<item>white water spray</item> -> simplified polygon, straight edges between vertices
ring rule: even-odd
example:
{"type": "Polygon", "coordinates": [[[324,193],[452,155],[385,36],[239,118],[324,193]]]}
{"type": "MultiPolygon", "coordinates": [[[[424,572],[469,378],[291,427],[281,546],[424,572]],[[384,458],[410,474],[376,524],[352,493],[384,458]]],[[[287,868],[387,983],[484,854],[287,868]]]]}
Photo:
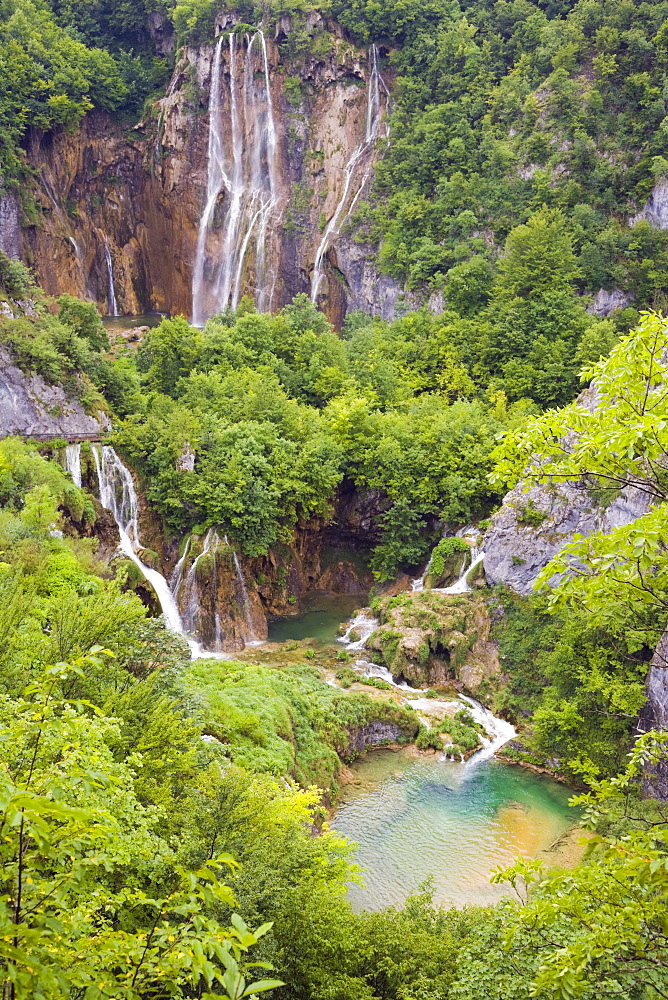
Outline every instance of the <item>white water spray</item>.
{"type": "Polygon", "coordinates": [[[277,136],[271,91],[267,46],[263,31],[259,28],[254,35],[245,35],[246,53],[243,57],[243,41],[233,31],[228,35],[229,124],[223,120],[223,34],[214,49],[210,89],[207,191],[205,206],[200,220],[192,282],[194,325],[203,326],[209,316],[228,307],[237,308],[244,285],[246,265],[253,263],[255,300],[259,311],[268,311],[272,305],[276,275],[267,265],[267,244],[269,228],[278,203],[277,136]],[[221,197],[224,201],[223,219],[219,219],[221,197]],[[255,72],[258,54],[262,72],[255,72]]]}
{"type": "MultiPolygon", "coordinates": [[[[185,598],[181,604],[184,623],[187,631],[191,634],[197,633],[200,629],[201,621],[201,613],[200,596],[197,578],[197,567],[200,560],[211,554],[215,557],[216,551],[220,543],[220,539],[215,529],[211,528],[205,535],[202,550],[193,561],[184,580],[185,598]]],[[[176,594],[172,588],[175,598],[176,594]]]]}
{"type": "Polygon", "coordinates": [[[70,474],[74,483],[78,488],[82,488],[81,455],[81,444],[68,444],[65,450],[65,468],[70,474]]]}
{"type": "Polygon", "coordinates": [[[484,559],[484,550],[478,546],[479,531],[473,527],[469,527],[462,530],[458,535],[470,543],[470,562],[465,567],[457,581],[449,587],[445,588],[434,588],[435,592],[450,594],[461,594],[470,592],[472,588],[469,581],[474,571],[484,559]]]}
{"type": "Polygon", "coordinates": [[[466,763],[469,768],[477,765],[493,756],[498,750],[516,736],[516,730],[514,726],[502,719],[494,716],[489,710],[473,699],[462,695],[461,698],[466,704],[467,709],[473,717],[476,722],[483,726],[488,734],[487,738],[480,736],[484,743],[483,748],[475,753],[466,763]]]}
{"type": "MultiPolygon", "coordinates": [[[[469,543],[470,551],[470,562],[467,558],[465,566],[458,580],[447,588],[430,588],[434,593],[459,594],[470,592],[471,588],[469,578],[473,571],[484,559],[484,549],[478,546],[479,532],[475,527],[469,526],[457,532],[456,536],[465,540],[469,543]]],[[[411,585],[412,592],[416,593],[425,591],[425,582],[433,560],[430,559],[421,577],[412,580],[411,585]]]]}
{"type": "Polygon", "coordinates": [[[365,138],[354,150],[344,169],[343,189],[335,210],[326,227],[315,257],[311,280],[311,301],[317,303],[325,272],[325,259],[332,242],[339,234],[344,224],[352,213],[372,173],[373,161],[372,155],[377,139],[389,136],[388,127],[383,113],[389,105],[390,93],[380,72],[378,61],[378,51],[375,44],[370,48],[369,58],[371,69],[367,90],[367,113],[365,138]]]}
{"type": "Polygon", "coordinates": [[[368,638],[380,627],[380,621],[367,614],[366,610],[362,610],[358,614],[349,624],[348,628],[338,641],[342,643],[349,650],[361,650],[365,648],[368,638]]]}
{"type": "Polygon", "coordinates": [[[104,239],[104,247],[108,276],[108,300],[107,304],[110,316],[117,317],[119,314],[116,295],[113,269],[113,265],[108,238],[105,234],[104,239]]]}

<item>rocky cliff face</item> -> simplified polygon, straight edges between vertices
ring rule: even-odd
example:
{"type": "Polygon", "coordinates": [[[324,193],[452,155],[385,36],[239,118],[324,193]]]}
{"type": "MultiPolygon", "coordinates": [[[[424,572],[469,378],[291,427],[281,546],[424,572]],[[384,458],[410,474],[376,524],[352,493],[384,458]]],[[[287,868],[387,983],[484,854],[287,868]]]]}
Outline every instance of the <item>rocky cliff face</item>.
{"type": "Polygon", "coordinates": [[[20,205],[18,196],[16,192],[2,190],[2,177],[0,173],[0,250],[12,259],[20,259],[22,252],[22,236],[20,222],[20,205]]]}
{"type": "MultiPolygon", "coordinates": [[[[107,425],[107,418],[101,414],[93,416],[86,413],[78,400],[70,398],[60,386],[49,385],[38,375],[24,373],[13,363],[11,355],[7,348],[0,344],[0,438],[10,435],[17,435],[40,439],[61,438],[72,441],[92,438],[98,439],[107,425]]],[[[7,303],[0,303],[0,307],[8,308],[7,303]]]]}
{"type": "MultiPolygon", "coordinates": [[[[524,480],[505,496],[501,509],[493,517],[484,538],[484,570],[489,585],[504,584],[523,595],[530,593],[539,573],[566,544],[577,534],[587,537],[597,532],[609,533],[618,527],[630,524],[648,511],[647,494],[630,486],[624,489],[605,506],[585,482],[527,486],[524,480]]],[[[593,411],[597,398],[595,387],[590,387],[581,394],[577,402],[593,411]]]]}
{"type": "Polygon", "coordinates": [[[248,211],[251,234],[240,225],[232,276],[240,294],[258,294],[259,284],[268,290],[264,306],[278,308],[300,292],[311,293],[314,262],[322,262],[317,298],[334,322],[340,323],[348,310],[357,307],[391,316],[400,290],[391,280],[379,278],[369,259],[370,249],[357,245],[346,231],[346,222],[371,182],[374,162],[380,154],[390,91],[370,53],[347,42],[338,26],[314,13],[307,23],[308,38],[301,54],[290,55],[297,44],[288,18],[279,23],[272,38],[229,33],[237,19],[227,14],[216,29],[226,33],[220,45],[181,49],[167,95],[155,106],[155,115],[128,132],[99,111],[86,117],[78,134],[30,135],[28,154],[36,175],[35,195],[41,218],[25,230],[26,252],[48,294],[67,292],[95,300],[103,312],[138,313],[154,310],[193,316],[193,273],[199,265],[204,283],[216,283],[216,268],[233,218],[248,211]],[[208,166],[218,158],[225,177],[218,185],[208,166]],[[212,125],[220,134],[220,145],[212,144],[212,125]],[[209,225],[204,234],[199,224],[206,215],[209,225]]]}
{"type": "MultiPolygon", "coordinates": [[[[668,630],[660,640],[654,654],[647,679],[646,686],[648,700],[639,717],[637,728],[639,733],[645,733],[652,729],[668,732],[668,630]]],[[[643,777],[643,792],[647,795],[664,801],[668,800],[668,755],[665,755],[663,760],[654,765],[645,767],[643,777]]]]}
{"type": "Polygon", "coordinates": [[[564,546],[577,534],[588,536],[600,531],[607,533],[620,526],[630,524],[647,511],[647,496],[639,490],[627,488],[605,508],[600,505],[584,483],[553,486],[532,486],[527,491],[525,483],[520,483],[505,498],[501,509],[494,517],[485,537],[485,574],[490,585],[502,583],[523,595],[530,593],[539,573],[564,546]]]}

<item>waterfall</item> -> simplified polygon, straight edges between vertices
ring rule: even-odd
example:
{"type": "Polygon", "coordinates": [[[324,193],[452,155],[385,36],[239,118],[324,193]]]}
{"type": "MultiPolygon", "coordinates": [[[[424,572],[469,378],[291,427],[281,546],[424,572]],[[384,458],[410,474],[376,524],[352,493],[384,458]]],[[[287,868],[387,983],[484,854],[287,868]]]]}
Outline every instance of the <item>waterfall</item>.
{"type": "Polygon", "coordinates": [[[471,561],[464,569],[458,580],[448,588],[433,588],[437,592],[451,594],[461,594],[471,592],[471,587],[468,581],[469,577],[472,572],[484,559],[485,554],[483,549],[478,547],[477,543],[479,535],[479,531],[474,527],[468,527],[458,532],[457,537],[461,537],[470,542],[471,556],[471,561]]]}
{"type": "Polygon", "coordinates": [[[486,745],[469,759],[468,766],[476,765],[493,756],[498,749],[510,741],[517,735],[515,727],[501,718],[495,717],[492,713],[478,702],[464,695],[460,695],[461,700],[465,702],[474,720],[483,726],[487,732],[488,738],[481,737],[486,745]]]}
{"type": "MultiPolygon", "coordinates": [[[[468,579],[471,573],[484,559],[485,554],[483,549],[476,544],[480,533],[474,526],[469,526],[457,532],[456,536],[469,542],[470,548],[470,560],[466,564],[458,580],[448,588],[430,588],[434,593],[460,594],[472,591],[468,579]]],[[[411,585],[412,593],[424,592],[426,578],[429,572],[432,560],[430,559],[421,577],[412,580],[411,585]]]]}
{"type": "Polygon", "coordinates": [[[246,35],[246,55],[243,59],[243,43],[233,31],[228,35],[229,123],[223,121],[223,79],[222,56],[224,35],[220,36],[214,51],[210,85],[207,190],[205,206],[199,224],[192,284],[194,325],[203,326],[209,316],[228,307],[237,308],[244,285],[244,269],[252,243],[254,247],[255,302],[260,311],[268,311],[272,305],[276,274],[267,267],[267,239],[270,223],[278,201],[277,141],[266,40],[263,31],[259,28],[253,36],[246,35]],[[217,218],[221,195],[224,199],[223,219],[217,218]],[[256,51],[261,60],[261,74],[256,74],[256,51]]]}
{"type": "Polygon", "coordinates": [[[82,488],[81,457],[81,444],[69,444],[65,450],[65,468],[70,474],[74,483],[78,488],[82,488]]]}
{"type": "Polygon", "coordinates": [[[369,59],[371,70],[367,90],[367,110],[365,138],[354,150],[344,169],[344,179],[342,192],[335,210],[326,227],[315,257],[311,280],[311,301],[316,304],[324,276],[324,264],[326,255],[334,238],[338,236],[343,225],[351,215],[371,175],[373,163],[369,156],[372,152],[379,137],[387,137],[388,130],[383,117],[383,107],[382,94],[386,95],[386,108],[389,104],[389,90],[380,72],[378,61],[378,51],[375,44],[370,48],[369,59]],[[364,169],[353,186],[358,164],[365,160],[364,169]]]}
{"type": "Polygon", "coordinates": [[[411,589],[413,593],[423,592],[425,588],[425,583],[431,564],[431,558],[424,571],[420,577],[412,580],[411,583],[411,589]]]}
{"type": "Polygon", "coordinates": [[[109,315],[115,317],[119,316],[116,295],[112,260],[108,238],[105,234],[104,239],[104,246],[108,277],[108,303],[109,315]]]}
{"type": "Polygon", "coordinates": [[[177,562],[171,575],[169,581],[170,589],[175,600],[178,604],[178,595],[183,582],[184,574],[184,566],[190,549],[191,538],[189,537],[186,542],[183,553],[177,562]]]}
{"type": "Polygon", "coordinates": [[[367,640],[377,630],[380,625],[380,621],[369,616],[364,609],[357,614],[357,615],[350,623],[347,629],[338,641],[345,645],[348,650],[361,650],[365,648],[367,640]],[[353,633],[357,633],[358,638],[353,637],[353,633]]]}
{"type": "Polygon", "coordinates": [[[243,572],[237,553],[234,551],[234,562],[236,570],[239,589],[241,593],[244,612],[248,629],[248,638],[253,641],[257,641],[255,636],[250,607],[250,602],[243,572]]]}
{"type": "MultiPolygon", "coordinates": [[[[144,564],[136,552],[142,548],[139,537],[138,518],[138,504],[136,492],[131,474],[111,447],[93,445],[92,449],[97,471],[100,501],[104,507],[112,513],[118,527],[121,551],[138,567],[145,578],[152,586],[158,598],[167,627],[174,632],[187,638],[176,601],[168,583],[162,574],[144,564]]],[[[216,655],[207,652],[194,640],[188,639],[193,658],[216,655]]]]}

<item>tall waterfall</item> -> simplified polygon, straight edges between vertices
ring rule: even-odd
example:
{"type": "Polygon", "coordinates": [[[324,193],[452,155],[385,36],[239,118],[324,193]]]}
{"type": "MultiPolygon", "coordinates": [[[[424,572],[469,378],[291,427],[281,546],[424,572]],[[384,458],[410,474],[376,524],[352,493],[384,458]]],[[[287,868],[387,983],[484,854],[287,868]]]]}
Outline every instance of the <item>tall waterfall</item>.
{"type": "Polygon", "coordinates": [[[110,316],[115,317],[119,315],[116,296],[113,268],[113,264],[108,239],[106,235],[104,237],[104,247],[108,276],[108,300],[107,304],[110,316]]]}
{"type": "Polygon", "coordinates": [[[255,301],[259,311],[268,311],[272,305],[276,274],[267,264],[267,242],[270,223],[278,202],[277,138],[271,90],[266,38],[259,28],[255,34],[242,37],[232,32],[228,35],[227,108],[224,104],[223,51],[225,36],[221,35],[216,45],[212,62],[209,108],[208,170],[206,202],[199,225],[192,285],[194,325],[203,326],[209,316],[228,307],[237,308],[244,285],[246,264],[254,278],[255,301]],[[229,112],[229,123],[224,120],[224,110],[229,112]],[[255,71],[259,63],[262,72],[255,71]]]}
{"type": "Polygon", "coordinates": [[[70,474],[75,485],[80,488],[82,487],[81,456],[81,444],[69,444],[65,450],[65,468],[70,474]]]}
{"type": "Polygon", "coordinates": [[[345,167],[342,192],[335,210],[326,227],[321,241],[316,252],[311,279],[311,301],[316,304],[324,276],[325,257],[333,241],[339,234],[344,224],[352,213],[372,173],[373,163],[371,156],[377,140],[389,134],[384,112],[389,104],[390,93],[380,72],[378,61],[378,51],[375,44],[370,48],[369,57],[371,71],[367,88],[367,109],[365,138],[354,150],[345,167]],[[383,93],[386,99],[384,103],[382,97],[383,93]]]}

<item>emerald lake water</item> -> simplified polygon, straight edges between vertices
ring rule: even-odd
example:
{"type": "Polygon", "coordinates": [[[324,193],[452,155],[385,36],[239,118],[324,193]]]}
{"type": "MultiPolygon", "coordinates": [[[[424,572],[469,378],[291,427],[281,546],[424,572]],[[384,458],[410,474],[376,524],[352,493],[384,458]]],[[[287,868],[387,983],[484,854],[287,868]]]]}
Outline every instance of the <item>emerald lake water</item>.
{"type": "Polygon", "coordinates": [[[352,769],[364,784],[347,786],[331,826],[358,844],[356,861],[364,870],[365,886],[351,884],[348,895],[355,909],[375,910],[393,904],[400,904],[428,878],[434,879],[436,902],[456,905],[493,903],[509,891],[507,887],[490,885],[490,872],[498,866],[509,866],[516,857],[535,857],[549,848],[577,819],[577,813],[566,805],[572,793],[559,783],[525,769],[488,758],[476,763],[475,757],[465,764],[442,760],[441,754],[416,758],[407,752],[373,751],[352,769]]]}
{"type": "Polygon", "coordinates": [[[313,639],[329,645],[335,643],[338,636],[341,623],[350,618],[354,611],[365,604],[365,595],[334,595],[316,592],[308,596],[304,603],[305,611],[293,617],[282,617],[269,622],[269,631],[268,638],[270,642],[283,642],[313,639]]]}

